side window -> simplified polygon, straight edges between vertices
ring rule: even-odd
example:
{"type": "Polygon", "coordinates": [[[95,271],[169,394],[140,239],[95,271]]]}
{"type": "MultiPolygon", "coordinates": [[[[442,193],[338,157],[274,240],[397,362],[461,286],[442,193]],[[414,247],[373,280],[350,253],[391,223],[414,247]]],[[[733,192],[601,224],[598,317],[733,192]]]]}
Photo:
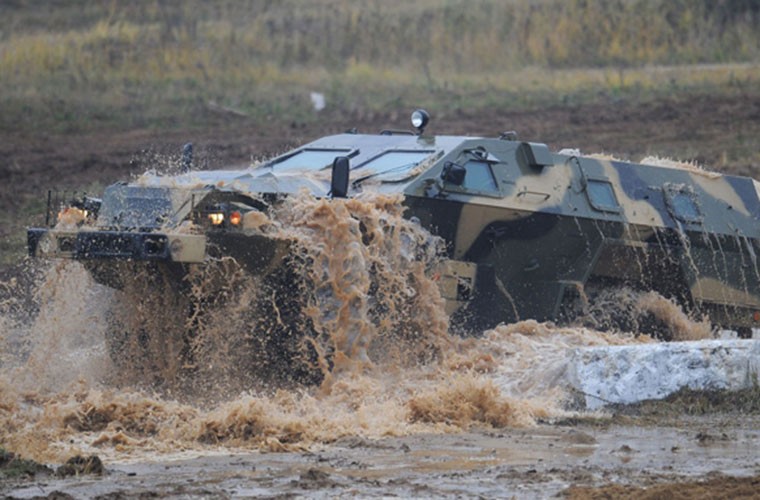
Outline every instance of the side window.
{"type": "Polygon", "coordinates": [[[390,150],[382,153],[363,164],[355,170],[357,175],[362,176],[372,176],[386,182],[392,182],[404,180],[410,176],[411,171],[421,163],[432,155],[435,151],[396,151],[390,150]]]}
{"type": "Polygon", "coordinates": [[[672,186],[666,186],[665,190],[667,203],[672,215],[678,220],[689,223],[697,223],[701,222],[703,217],[696,200],[696,194],[688,188],[679,188],[672,186]]]}
{"type": "Polygon", "coordinates": [[[462,186],[466,190],[470,191],[491,192],[498,192],[498,187],[489,162],[474,160],[469,160],[464,165],[466,172],[462,186]]]}
{"type": "Polygon", "coordinates": [[[278,171],[318,170],[331,166],[336,156],[354,156],[357,151],[349,149],[323,149],[309,148],[296,151],[278,159],[273,160],[268,166],[272,166],[278,171]]]}
{"type": "Polygon", "coordinates": [[[611,212],[620,212],[620,206],[616,197],[613,186],[607,180],[587,179],[586,192],[590,203],[593,208],[600,211],[611,212]]]}

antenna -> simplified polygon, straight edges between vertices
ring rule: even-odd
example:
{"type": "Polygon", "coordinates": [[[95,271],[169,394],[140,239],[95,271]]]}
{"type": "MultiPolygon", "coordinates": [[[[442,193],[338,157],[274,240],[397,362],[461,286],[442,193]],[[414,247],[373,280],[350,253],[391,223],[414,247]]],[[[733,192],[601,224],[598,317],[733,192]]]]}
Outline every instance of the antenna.
{"type": "Polygon", "coordinates": [[[188,172],[191,170],[193,159],[193,143],[186,143],[182,149],[182,160],[181,167],[183,173],[188,172]]]}

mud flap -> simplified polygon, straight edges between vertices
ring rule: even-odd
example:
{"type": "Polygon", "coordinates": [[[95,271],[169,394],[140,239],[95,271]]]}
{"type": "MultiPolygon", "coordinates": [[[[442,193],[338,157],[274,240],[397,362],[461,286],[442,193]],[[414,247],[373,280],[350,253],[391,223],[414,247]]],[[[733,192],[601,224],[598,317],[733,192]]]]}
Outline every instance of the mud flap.
{"type": "Polygon", "coordinates": [[[452,315],[458,310],[467,305],[474,295],[474,291],[477,284],[477,265],[473,263],[453,260],[449,260],[444,263],[434,277],[437,282],[441,295],[446,301],[445,306],[447,315],[452,315]]]}
{"type": "Polygon", "coordinates": [[[454,284],[448,280],[447,289],[441,291],[447,300],[447,313],[449,307],[449,303],[453,301],[455,306],[450,313],[452,330],[457,333],[466,335],[479,334],[486,329],[491,328],[502,322],[514,321],[518,319],[517,309],[503,283],[499,281],[494,272],[493,266],[489,264],[477,264],[461,262],[467,266],[459,268],[459,274],[453,275],[454,284]],[[463,288],[463,284],[472,283],[471,288],[463,288]],[[448,295],[454,295],[455,299],[449,299],[448,295]]]}

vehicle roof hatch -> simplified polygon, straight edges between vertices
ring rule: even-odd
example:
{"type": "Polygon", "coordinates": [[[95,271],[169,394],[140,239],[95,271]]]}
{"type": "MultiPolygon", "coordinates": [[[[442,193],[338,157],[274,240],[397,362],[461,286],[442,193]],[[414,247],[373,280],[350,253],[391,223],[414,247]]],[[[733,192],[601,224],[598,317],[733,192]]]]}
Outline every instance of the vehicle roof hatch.
{"type": "Polygon", "coordinates": [[[540,143],[522,142],[517,149],[517,159],[519,163],[538,169],[541,169],[546,166],[551,166],[554,164],[552,155],[548,148],[545,144],[540,143]]]}

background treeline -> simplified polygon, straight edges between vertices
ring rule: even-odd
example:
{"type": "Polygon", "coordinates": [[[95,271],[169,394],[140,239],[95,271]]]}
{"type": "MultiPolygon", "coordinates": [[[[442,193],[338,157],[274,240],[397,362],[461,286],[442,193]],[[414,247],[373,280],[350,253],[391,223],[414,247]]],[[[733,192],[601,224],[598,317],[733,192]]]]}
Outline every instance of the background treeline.
{"type": "MultiPolygon", "coordinates": [[[[198,104],[211,102],[247,113],[273,113],[305,106],[298,90],[309,87],[328,95],[328,102],[347,108],[387,106],[394,93],[404,95],[410,87],[468,93],[510,89],[533,91],[545,85],[547,92],[566,91],[556,81],[567,77],[542,71],[615,68],[616,76],[606,73],[598,77],[601,85],[620,87],[643,81],[633,73],[626,83],[625,70],[657,65],[672,65],[757,63],[760,59],[760,0],[415,0],[255,0],[251,1],[153,0],[118,1],[114,0],[1,0],[0,5],[0,105],[12,116],[25,110],[30,117],[50,114],[66,124],[83,112],[96,121],[114,109],[132,107],[150,124],[167,103],[184,113],[198,104]],[[382,97],[376,101],[355,94],[361,87],[382,97]]],[[[576,73],[568,77],[574,89],[584,86],[589,78],[576,73]]],[[[747,67],[730,78],[747,78],[747,67]]]]}

